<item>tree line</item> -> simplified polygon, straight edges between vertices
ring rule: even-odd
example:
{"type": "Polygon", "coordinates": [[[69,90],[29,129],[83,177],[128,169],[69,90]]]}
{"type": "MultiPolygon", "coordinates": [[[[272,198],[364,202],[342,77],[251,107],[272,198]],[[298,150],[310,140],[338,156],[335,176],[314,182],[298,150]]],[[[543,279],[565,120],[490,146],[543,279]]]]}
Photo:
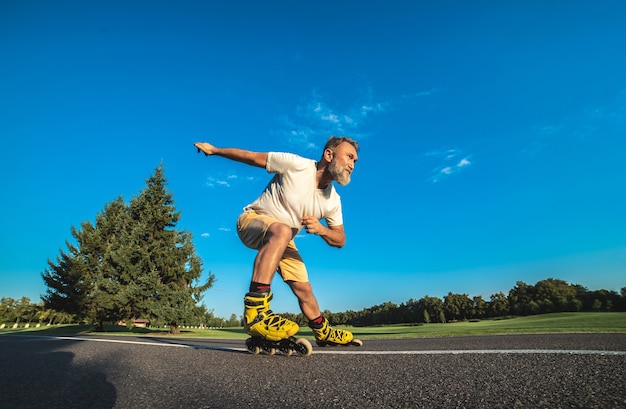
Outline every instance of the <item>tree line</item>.
{"type": "Polygon", "coordinates": [[[5,324],[10,323],[17,326],[23,323],[31,323],[58,324],[69,323],[73,322],[74,317],[70,314],[58,311],[45,307],[43,302],[36,304],[32,303],[29,297],[23,297],[19,300],[8,297],[3,297],[0,301],[0,324],[5,324]]]}
{"type": "MultiPolygon", "coordinates": [[[[470,297],[466,294],[457,294],[450,292],[442,298],[426,296],[418,300],[412,299],[399,305],[391,302],[387,302],[357,311],[333,312],[326,310],[323,314],[335,325],[366,326],[396,324],[444,323],[468,320],[495,319],[510,316],[522,316],[558,312],[601,311],[610,312],[626,311],[626,286],[619,292],[604,290],[590,290],[580,285],[573,285],[559,279],[549,278],[532,285],[520,281],[506,294],[499,292],[491,295],[489,301],[480,296],[470,297]]],[[[52,324],[76,323],[79,316],[45,307],[45,303],[32,304],[29,298],[24,297],[20,300],[5,298],[0,299],[0,322],[8,323],[33,322],[52,324]]],[[[217,317],[203,305],[195,305],[192,314],[181,324],[186,326],[203,327],[232,327],[241,326],[241,318],[234,313],[228,319],[217,317]]],[[[287,313],[282,314],[305,327],[307,320],[303,314],[287,313]]],[[[90,322],[87,314],[81,314],[83,322],[90,322]]]]}
{"type": "MultiPolygon", "coordinates": [[[[468,320],[492,319],[510,316],[521,316],[561,312],[598,311],[626,311],[626,287],[621,288],[620,293],[606,290],[590,290],[580,285],[568,283],[560,279],[551,278],[538,281],[534,286],[519,280],[507,294],[500,292],[491,295],[489,301],[479,295],[471,297],[467,294],[458,294],[450,292],[442,298],[426,296],[418,300],[412,299],[398,305],[390,301],[358,311],[350,311],[335,313],[326,310],[324,313],[334,325],[366,326],[392,324],[444,323],[468,320]]],[[[301,314],[286,314],[287,317],[305,325],[307,319],[301,314]]]]}
{"type": "MultiPolygon", "coordinates": [[[[26,325],[37,324],[47,326],[61,324],[81,324],[86,323],[91,324],[94,322],[85,315],[71,314],[63,311],[47,308],[44,302],[33,303],[29,297],[23,297],[16,299],[9,297],[4,297],[0,299],[0,326],[9,327],[11,326],[22,327],[26,325]]],[[[190,318],[181,322],[180,326],[216,328],[241,326],[240,317],[233,313],[229,318],[216,317],[212,311],[207,309],[205,305],[196,305],[190,318]]],[[[158,327],[161,325],[155,324],[151,325],[158,327]]]]}

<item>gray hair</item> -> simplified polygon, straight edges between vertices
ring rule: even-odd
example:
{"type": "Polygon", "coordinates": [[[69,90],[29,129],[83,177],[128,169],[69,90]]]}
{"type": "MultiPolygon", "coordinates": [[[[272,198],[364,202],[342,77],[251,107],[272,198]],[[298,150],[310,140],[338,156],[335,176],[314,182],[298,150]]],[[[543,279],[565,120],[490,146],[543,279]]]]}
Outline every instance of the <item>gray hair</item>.
{"type": "Polygon", "coordinates": [[[359,151],[360,147],[357,141],[347,136],[331,136],[324,147],[323,152],[327,149],[331,149],[331,150],[335,148],[339,145],[344,142],[346,142],[350,144],[354,147],[356,151],[359,151]]]}

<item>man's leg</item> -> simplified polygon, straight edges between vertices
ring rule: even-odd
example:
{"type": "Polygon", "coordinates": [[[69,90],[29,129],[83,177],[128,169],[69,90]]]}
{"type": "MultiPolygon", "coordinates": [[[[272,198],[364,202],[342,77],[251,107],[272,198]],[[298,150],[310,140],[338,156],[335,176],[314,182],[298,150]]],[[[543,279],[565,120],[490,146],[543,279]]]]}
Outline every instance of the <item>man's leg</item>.
{"type": "Polygon", "coordinates": [[[334,344],[347,344],[352,342],[353,338],[353,334],[345,330],[333,328],[327,319],[322,315],[317,301],[313,293],[312,287],[308,279],[308,274],[303,261],[294,243],[292,241],[288,246],[280,262],[280,271],[283,278],[290,287],[297,298],[303,315],[309,320],[308,324],[311,329],[319,345],[334,344]]]}
{"type": "Polygon", "coordinates": [[[334,344],[349,344],[353,339],[353,334],[349,331],[333,328],[325,317],[323,317],[313,293],[312,288],[309,282],[288,281],[287,282],[298,299],[302,312],[309,321],[309,326],[312,330],[319,345],[334,344]]]}
{"type": "Polygon", "coordinates": [[[244,298],[244,328],[249,335],[258,336],[275,341],[295,335],[299,328],[297,324],[278,315],[273,313],[270,308],[270,302],[272,298],[270,286],[282,255],[293,234],[291,228],[270,218],[250,213],[240,215],[238,222],[238,234],[246,246],[259,249],[255,259],[250,289],[244,298]]]}
{"type": "Polygon", "coordinates": [[[311,321],[322,315],[316,299],[313,293],[311,285],[309,282],[305,282],[287,281],[288,284],[297,298],[302,312],[307,319],[311,321]]]}
{"type": "Polygon", "coordinates": [[[277,222],[270,225],[267,231],[264,243],[259,250],[254,262],[252,281],[258,283],[271,284],[274,275],[278,268],[279,263],[288,245],[292,238],[292,230],[289,226],[277,222]]]}

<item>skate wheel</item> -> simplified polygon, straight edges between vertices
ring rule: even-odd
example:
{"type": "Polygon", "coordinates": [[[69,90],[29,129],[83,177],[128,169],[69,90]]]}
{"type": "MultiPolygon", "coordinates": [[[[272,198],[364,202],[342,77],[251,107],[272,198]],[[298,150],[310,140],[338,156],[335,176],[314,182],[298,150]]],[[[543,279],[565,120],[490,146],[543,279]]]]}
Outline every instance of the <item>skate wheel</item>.
{"type": "Polygon", "coordinates": [[[359,347],[363,345],[363,342],[361,340],[357,339],[353,339],[350,344],[350,345],[357,346],[359,347]]]}
{"type": "Polygon", "coordinates": [[[295,344],[295,339],[293,340],[289,339],[288,342],[283,341],[279,347],[278,350],[281,354],[288,356],[290,356],[294,353],[294,349],[293,345],[295,344]]]}
{"type": "Polygon", "coordinates": [[[312,347],[310,343],[307,339],[303,338],[299,338],[295,340],[297,347],[296,351],[299,355],[304,356],[309,356],[311,355],[313,351],[312,347]]]}
{"type": "Polygon", "coordinates": [[[275,355],[276,351],[276,349],[274,348],[267,348],[263,350],[266,352],[265,353],[271,356],[275,355]]]}
{"type": "Polygon", "coordinates": [[[251,338],[250,338],[246,340],[246,346],[249,352],[253,354],[253,355],[257,355],[260,353],[261,349],[260,347],[253,342],[251,338]]]}

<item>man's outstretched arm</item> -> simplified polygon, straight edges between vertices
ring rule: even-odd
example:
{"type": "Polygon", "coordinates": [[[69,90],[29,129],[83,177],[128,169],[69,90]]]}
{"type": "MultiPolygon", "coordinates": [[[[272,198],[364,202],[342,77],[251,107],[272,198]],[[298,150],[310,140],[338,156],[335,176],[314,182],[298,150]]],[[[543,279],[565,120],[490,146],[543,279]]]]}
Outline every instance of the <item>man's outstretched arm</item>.
{"type": "Polygon", "coordinates": [[[207,156],[219,156],[236,161],[263,168],[267,167],[266,166],[268,154],[267,152],[256,152],[235,148],[218,148],[207,142],[197,142],[193,145],[197,148],[198,153],[202,152],[207,156]]]}

